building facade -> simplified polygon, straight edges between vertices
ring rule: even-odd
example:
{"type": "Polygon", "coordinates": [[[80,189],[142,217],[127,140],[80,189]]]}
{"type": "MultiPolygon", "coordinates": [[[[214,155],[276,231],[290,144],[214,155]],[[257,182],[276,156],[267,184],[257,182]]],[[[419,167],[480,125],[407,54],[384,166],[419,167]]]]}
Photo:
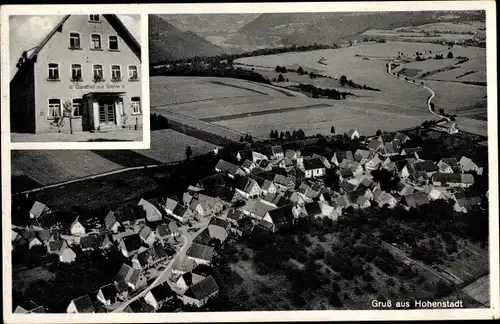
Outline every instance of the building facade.
{"type": "Polygon", "coordinates": [[[11,131],[19,133],[37,133],[58,132],[62,127],[66,132],[72,124],[73,131],[101,131],[128,128],[140,129],[142,124],[141,89],[141,68],[140,45],[116,15],[99,15],[65,15],[61,21],[38,46],[23,53],[17,64],[18,70],[10,84],[10,107],[11,131]],[[57,122],[63,116],[63,126],[57,122]]]}

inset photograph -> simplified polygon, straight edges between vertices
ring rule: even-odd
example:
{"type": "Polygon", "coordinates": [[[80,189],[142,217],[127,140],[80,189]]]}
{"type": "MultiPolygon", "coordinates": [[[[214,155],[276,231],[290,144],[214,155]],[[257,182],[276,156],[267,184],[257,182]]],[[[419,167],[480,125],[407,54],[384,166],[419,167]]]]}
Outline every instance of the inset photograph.
{"type": "Polygon", "coordinates": [[[38,16],[16,15],[9,17],[10,58],[10,125],[12,142],[89,142],[112,141],[142,141],[144,119],[142,99],[140,27],[140,15],[89,14],[91,15],[54,15],[38,16]]]}

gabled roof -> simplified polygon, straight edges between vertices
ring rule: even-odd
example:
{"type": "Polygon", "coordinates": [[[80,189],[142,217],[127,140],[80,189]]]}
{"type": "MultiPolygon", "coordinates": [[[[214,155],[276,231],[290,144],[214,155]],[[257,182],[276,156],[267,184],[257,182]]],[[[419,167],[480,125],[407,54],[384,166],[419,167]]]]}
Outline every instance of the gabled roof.
{"type": "Polygon", "coordinates": [[[256,166],[255,163],[254,163],[250,160],[246,159],[242,164],[241,166],[245,168],[249,168],[248,169],[252,168],[256,166]]]}
{"type": "Polygon", "coordinates": [[[30,213],[34,215],[34,218],[37,218],[41,216],[45,211],[49,210],[47,206],[44,204],[38,201],[34,201],[33,205],[30,210],[30,213]]]}
{"type": "Polygon", "coordinates": [[[79,313],[91,313],[95,312],[95,309],[89,295],[85,295],[83,296],[82,296],[72,300],[75,306],[79,313]]]}
{"type": "Polygon", "coordinates": [[[105,300],[110,300],[112,304],[113,303],[116,302],[117,290],[115,286],[115,285],[110,283],[100,288],[100,290],[102,293],[105,300]]]}
{"type": "Polygon", "coordinates": [[[89,235],[81,237],[80,240],[80,246],[82,249],[93,248],[99,248],[101,244],[102,240],[102,235],[90,234],[89,235]]]}
{"type": "Polygon", "coordinates": [[[271,206],[268,204],[261,202],[260,200],[252,199],[253,200],[248,200],[246,204],[241,208],[244,210],[250,213],[252,213],[260,217],[265,217],[266,213],[275,208],[275,207],[271,206]]]}
{"type": "Polygon", "coordinates": [[[416,207],[427,204],[430,202],[428,194],[427,194],[423,192],[418,192],[414,193],[403,196],[403,200],[408,207],[416,207]]]}
{"type": "Polygon", "coordinates": [[[449,183],[456,183],[471,184],[471,186],[474,182],[474,178],[472,174],[450,173],[452,174],[444,173],[435,173],[432,177],[432,181],[434,182],[449,183]]]}
{"type": "Polygon", "coordinates": [[[347,134],[350,138],[351,137],[356,133],[360,134],[359,133],[356,129],[350,129],[347,134]]]}
{"type": "Polygon", "coordinates": [[[201,281],[189,287],[185,294],[185,295],[194,299],[201,300],[211,296],[219,291],[219,287],[213,277],[209,276],[201,281]]]}
{"type": "Polygon", "coordinates": [[[246,215],[240,210],[232,208],[228,209],[227,218],[237,221],[246,215]]]}
{"type": "Polygon", "coordinates": [[[310,158],[312,159],[305,160],[303,164],[304,164],[305,171],[306,170],[310,170],[326,168],[322,161],[318,158],[310,158]]]}
{"type": "Polygon", "coordinates": [[[238,169],[238,166],[226,161],[221,159],[222,160],[219,160],[215,168],[223,172],[227,173],[231,175],[235,175],[238,169]]]}
{"type": "Polygon", "coordinates": [[[399,132],[397,132],[394,137],[394,140],[398,140],[402,143],[403,143],[410,139],[406,134],[399,132]]]}
{"type": "Polygon", "coordinates": [[[320,206],[318,202],[312,202],[304,204],[304,207],[308,215],[318,215],[322,214],[322,211],[320,206]]]}
{"type": "Polygon", "coordinates": [[[135,285],[138,281],[140,276],[140,272],[139,271],[124,263],[120,269],[116,277],[118,279],[115,281],[125,281],[126,283],[130,283],[135,285]]]}
{"type": "Polygon", "coordinates": [[[368,159],[370,155],[371,151],[361,149],[357,149],[354,155],[356,160],[356,161],[360,162],[363,159],[368,159]]]}
{"type": "Polygon", "coordinates": [[[158,226],[157,226],[156,230],[156,234],[161,238],[167,237],[167,236],[171,234],[171,232],[167,224],[162,224],[158,226]]]}
{"type": "Polygon", "coordinates": [[[149,304],[145,301],[144,297],[140,297],[128,305],[133,313],[147,313],[152,312],[154,311],[154,307],[149,304]]]}
{"type": "Polygon", "coordinates": [[[383,147],[384,144],[383,141],[381,141],[377,139],[372,139],[369,144],[368,147],[368,149],[376,151],[377,150],[382,147],[383,147]]]}
{"type": "Polygon", "coordinates": [[[111,228],[117,221],[117,220],[113,211],[109,211],[109,212],[104,219],[104,223],[107,229],[111,229],[111,228]]]}
{"type": "MultiPolygon", "coordinates": [[[[137,41],[128,30],[117,16],[113,14],[104,14],[102,15],[117,32],[131,49],[134,54],[141,60],[141,49],[140,45],[137,41]]],[[[42,40],[29,57],[30,60],[36,59],[37,55],[56,33],[62,31],[64,23],[68,20],[71,15],[65,15],[62,19],[46,37],[42,40]]]]}
{"type": "Polygon", "coordinates": [[[419,171],[426,172],[435,172],[439,171],[439,169],[437,165],[431,160],[425,160],[423,161],[418,161],[407,165],[412,173],[415,172],[421,172],[419,171]]]}
{"type": "Polygon", "coordinates": [[[164,205],[165,207],[165,209],[173,211],[179,203],[175,200],[167,197],[167,198],[164,205]]]}
{"type": "Polygon", "coordinates": [[[217,226],[226,229],[229,227],[229,223],[226,221],[220,218],[215,217],[211,217],[209,222],[208,226],[217,226]]]}
{"type": "Polygon", "coordinates": [[[280,145],[276,145],[271,147],[271,151],[273,155],[279,154],[283,154],[284,153],[283,149],[280,145]]]}
{"type": "Polygon", "coordinates": [[[210,243],[211,237],[208,228],[206,228],[198,234],[193,240],[193,242],[198,244],[207,245],[210,243]]]}
{"type": "Polygon", "coordinates": [[[167,285],[169,284],[164,283],[152,288],[150,291],[151,293],[157,301],[162,301],[174,296],[175,295],[171,288],[167,285]]]}
{"type": "Polygon", "coordinates": [[[236,188],[246,193],[250,193],[253,187],[256,185],[258,186],[257,182],[253,179],[248,177],[246,177],[240,176],[242,177],[237,177],[235,180],[235,188],[236,188]]]}
{"type": "Polygon", "coordinates": [[[130,235],[124,236],[122,239],[125,246],[128,252],[131,252],[139,250],[142,245],[142,241],[139,235],[140,234],[132,234],[130,235]]]}
{"type": "Polygon", "coordinates": [[[212,247],[195,243],[193,243],[186,253],[187,256],[208,261],[211,261],[214,254],[214,250],[212,247]]]}
{"type": "Polygon", "coordinates": [[[285,205],[285,206],[269,211],[269,215],[275,225],[278,225],[286,223],[292,221],[294,217],[293,214],[292,209],[292,205],[285,205]]]}

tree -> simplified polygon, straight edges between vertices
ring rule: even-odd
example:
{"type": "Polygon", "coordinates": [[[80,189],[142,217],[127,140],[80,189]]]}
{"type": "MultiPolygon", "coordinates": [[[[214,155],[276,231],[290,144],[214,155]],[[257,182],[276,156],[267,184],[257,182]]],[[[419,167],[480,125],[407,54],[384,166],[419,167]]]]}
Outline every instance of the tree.
{"type": "Polygon", "coordinates": [[[346,84],[347,84],[347,77],[344,75],[342,75],[339,80],[339,81],[342,87],[343,86],[346,84]]]}
{"type": "Polygon", "coordinates": [[[51,123],[52,125],[57,127],[60,134],[61,130],[61,129],[64,125],[64,114],[61,114],[60,111],[55,113],[57,114],[53,116],[53,119],[51,123]]]}
{"type": "Polygon", "coordinates": [[[333,125],[330,130],[331,133],[334,134],[335,134],[335,129],[333,125]]]}
{"type": "Polygon", "coordinates": [[[434,111],[435,107],[434,102],[433,104],[431,101],[430,106],[431,111],[434,111]]]}
{"type": "Polygon", "coordinates": [[[242,135],[240,138],[240,142],[244,142],[244,139],[242,135]]]}
{"type": "Polygon", "coordinates": [[[73,134],[72,120],[73,118],[73,110],[72,103],[68,100],[66,100],[63,105],[63,115],[68,117],[69,118],[70,126],[70,134],[73,134]]]}
{"type": "Polygon", "coordinates": [[[377,136],[383,135],[382,134],[381,130],[377,130],[376,133],[377,136]]]}
{"type": "Polygon", "coordinates": [[[450,52],[452,51],[448,52],[447,57],[448,59],[452,59],[454,56],[452,52],[450,52]]]}
{"type": "Polygon", "coordinates": [[[192,149],[191,146],[187,146],[185,154],[186,154],[186,158],[188,161],[191,157],[193,152],[192,153],[192,149]]]}
{"type": "Polygon", "coordinates": [[[272,140],[274,137],[274,130],[271,130],[269,138],[270,137],[272,140]]]}
{"type": "Polygon", "coordinates": [[[302,67],[298,67],[297,72],[298,73],[301,75],[303,75],[305,73],[302,67]]]}
{"type": "Polygon", "coordinates": [[[285,135],[283,131],[281,131],[280,134],[280,136],[279,136],[281,140],[283,140],[285,135]]]}
{"type": "Polygon", "coordinates": [[[445,115],[444,109],[442,108],[439,109],[439,114],[441,115],[445,115]]]}
{"type": "Polygon", "coordinates": [[[285,80],[282,74],[279,74],[277,81],[278,82],[284,82],[285,80]]]}
{"type": "Polygon", "coordinates": [[[290,131],[287,130],[285,133],[285,138],[288,140],[292,138],[292,136],[290,132],[290,131]]]}

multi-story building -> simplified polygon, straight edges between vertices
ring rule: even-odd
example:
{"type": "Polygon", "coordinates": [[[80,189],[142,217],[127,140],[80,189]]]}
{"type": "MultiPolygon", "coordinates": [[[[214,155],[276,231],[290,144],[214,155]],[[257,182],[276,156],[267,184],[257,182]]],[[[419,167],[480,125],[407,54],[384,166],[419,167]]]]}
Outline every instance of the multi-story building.
{"type": "Polygon", "coordinates": [[[66,15],[46,37],[34,48],[24,52],[17,65],[18,70],[10,83],[10,115],[12,132],[31,133],[57,132],[62,126],[56,122],[63,116],[65,130],[69,129],[69,117],[74,131],[96,131],[108,129],[141,128],[142,122],[141,91],[141,48],[138,42],[116,15],[66,15]]]}

